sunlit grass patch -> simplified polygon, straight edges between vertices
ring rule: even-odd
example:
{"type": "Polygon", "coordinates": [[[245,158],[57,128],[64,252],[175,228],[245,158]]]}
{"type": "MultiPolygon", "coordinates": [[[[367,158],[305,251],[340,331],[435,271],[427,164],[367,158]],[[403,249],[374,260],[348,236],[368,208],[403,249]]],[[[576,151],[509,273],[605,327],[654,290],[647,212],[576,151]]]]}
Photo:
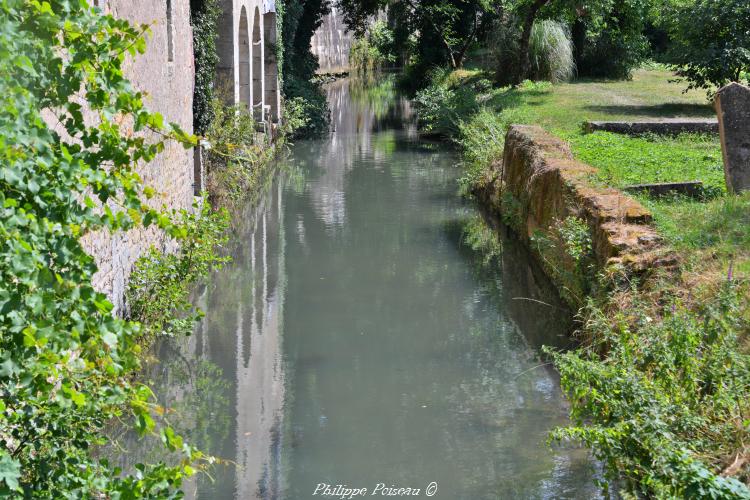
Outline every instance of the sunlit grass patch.
{"type": "Polygon", "coordinates": [[[608,185],[619,187],[632,184],[693,181],[699,180],[715,191],[725,191],[725,184],[720,146],[717,137],[695,134],[683,134],[677,137],[663,137],[657,136],[631,137],[605,132],[598,132],[591,134],[571,134],[565,137],[570,143],[576,158],[599,169],[598,179],[608,185]]]}
{"type": "Polygon", "coordinates": [[[684,267],[687,273],[697,273],[715,280],[727,279],[731,274],[733,279],[750,279],[750,192],[740,195],[725,195],[709,201],[700,201],[683,198],[662,199],[656,200],[644,196],[639,199],[652,211],[657,229],[666,240],[684,259],[684,267]]]}

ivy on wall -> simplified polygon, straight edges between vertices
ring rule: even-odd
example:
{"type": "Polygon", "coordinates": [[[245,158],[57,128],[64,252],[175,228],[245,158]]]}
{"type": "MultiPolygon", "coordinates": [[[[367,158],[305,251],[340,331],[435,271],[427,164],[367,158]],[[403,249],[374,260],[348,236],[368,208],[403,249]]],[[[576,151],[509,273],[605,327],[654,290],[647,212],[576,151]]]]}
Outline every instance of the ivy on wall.
{"type": "Polygon", "coordinates": [[[215,97],[216,68],[219,61],[217,50],[218,28],[218,21],[222,11],[217,0],[191,0],[191,22],[193,30],[193,45],[195,64],[195,84],[193,104],[193,125],[195,134],[203,135],[207,131],[213,119],[213,113],[212,102],[215,97]]]}

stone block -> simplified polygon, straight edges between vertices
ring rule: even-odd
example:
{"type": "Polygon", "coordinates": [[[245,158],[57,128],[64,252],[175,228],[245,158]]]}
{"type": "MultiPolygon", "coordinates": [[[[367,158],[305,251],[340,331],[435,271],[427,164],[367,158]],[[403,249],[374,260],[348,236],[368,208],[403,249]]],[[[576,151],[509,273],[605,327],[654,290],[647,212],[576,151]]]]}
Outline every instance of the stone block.
{"type": "Polygon", "coordinates": [[[720,137],[723,156],[725,177],[727,186],[730,192],[737,193],[743,191],[750,190],[750,88],[736,83],[731,83],[718,91],[714,102],[714,106],[718,117],[720,137]]]}
{"type": "Polygon", "coordinates": [[[592,133],[596,131],[603,131],[636,136],[645,134],[668,135],[674,136],[683,133],[695,133],[714,134],[718,133],[718,124],[716,120],[704,119],[667,119],[644,121],[591,121],[586,123],[584,128],[587,133],[592,133]]]}

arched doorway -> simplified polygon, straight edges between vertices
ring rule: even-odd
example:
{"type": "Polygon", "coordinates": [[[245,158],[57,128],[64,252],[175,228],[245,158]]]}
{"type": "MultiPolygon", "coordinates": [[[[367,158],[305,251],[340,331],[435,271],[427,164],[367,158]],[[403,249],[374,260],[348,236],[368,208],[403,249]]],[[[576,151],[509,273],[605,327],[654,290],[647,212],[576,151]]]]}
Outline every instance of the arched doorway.
{"type": "Polygon", "coordinates": [[[263,63],[264,53],[261,26],[261,15],[259,9],[256,7],[253,18],[252,45],[252,98],[253,114],[257,120],[264,121],[264,115],[263,108],[264,104],[263,83],[263,63]]]}
{"type": "Polygon", "coordinates": [[[250,109],[252,101],[252,96],[250,83],[251,75],[250,61],[251,57],[251,47],[249,42],[248,15],[246,8],[242,7],[240,15],[239,32],[238,38],[239,62],[238,68],[239,74],[239,101],[250,109]]]}

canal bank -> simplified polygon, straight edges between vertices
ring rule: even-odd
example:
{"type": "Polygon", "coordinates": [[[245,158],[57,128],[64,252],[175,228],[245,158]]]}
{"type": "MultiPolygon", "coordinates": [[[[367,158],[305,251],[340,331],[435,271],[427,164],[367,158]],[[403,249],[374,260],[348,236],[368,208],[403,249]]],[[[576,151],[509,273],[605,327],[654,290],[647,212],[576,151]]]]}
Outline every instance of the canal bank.
{"type": "Polygon", "coordinates": [[[540,358],[540,345],[567,346],[566,310],[545,278],[511,239],[498,242],[490,263],[468,243],[481,215],[457,194],[457,157],[449,150],[418,142],[410,117],[410,105],[385,82],[372,89],[340,80],[327,88],[335,131],[329,138],[295,144],[279,178],[258,204],[234,215],[238,225],[233,263],[215,274],[197,298],[206,315],[191,338],[163,342],[149,378],[174,424],[190,441],[226,461],[185,488],[189,498],[311,498],[319,483],[357,488],[425,488],[433,482],[438,485],[434,498],[456,499],[525,498],[595,498],[599,473],[585,448],[547,446],[548,431],[569,421],[555,372],[540,358]]]}

